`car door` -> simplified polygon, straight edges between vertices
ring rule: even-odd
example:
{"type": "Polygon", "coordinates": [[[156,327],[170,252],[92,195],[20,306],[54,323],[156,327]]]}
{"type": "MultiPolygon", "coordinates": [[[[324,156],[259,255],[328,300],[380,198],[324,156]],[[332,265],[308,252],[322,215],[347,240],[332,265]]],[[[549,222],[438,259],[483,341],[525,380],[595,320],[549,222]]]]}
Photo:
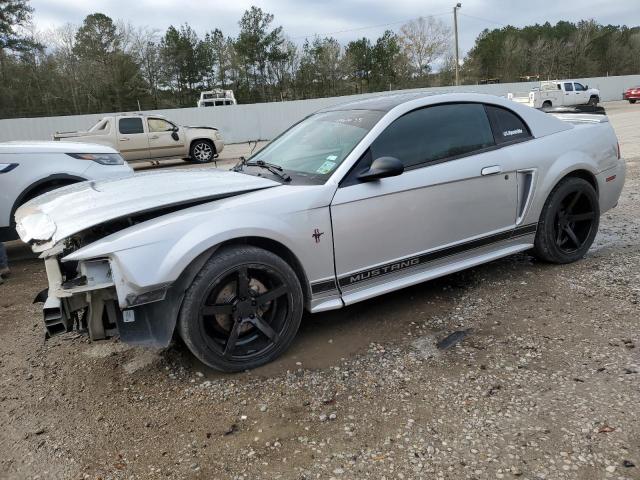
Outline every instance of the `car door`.
{"type": "Polygon", "coordinates": [[[185,143],[185,135],[183,131],[173,123],[161,118],[147,117],[147,122],[149,134],[149,149],[151,158],[184,156],[187,154],[185,143]]]}
{"type": "Polygon", "coordinates": [[[118,148],[121,154],[125,160],[137,160],[149,158],[149,148],[148,137],[142,117],[137,116],[131,117],[119,117],[117,134],[118,148]]]}
{"type": "Polygon", "coordinates": [[[576,97],[576,93],[574,90],[572,82],[563,82],[564,90],[564,100],[563,105],[570,106],[579,103],[576,97]]]}
{"type": "Polygon", "coordinates": [[[497,147],[484,106],[476,103],[434,105],[410,112],[397,119],[382,132],[338,189],[331,206],[335,251],[335,267],[342,293],[365,288],[386,275],[393,276],[403,275],[402,271],[414,267],[426,268],[431,253],[441,257],[443,251],[462,253],[484,239],[508,235],[514,227],[517,203],[516,176],[508,152],[497,147]],[[392,156],[402,160],[406,170],[402,175],[361,183],[354,177],[375,159],[384,156],[392,156]]]}
{"type": "Polygon", "coordinates": [[[573,82],[575,97],[575,104],[584,104],[588,103],[589,98],[588,97],[588,92],[582,84],[578,82],[573,82]]]}

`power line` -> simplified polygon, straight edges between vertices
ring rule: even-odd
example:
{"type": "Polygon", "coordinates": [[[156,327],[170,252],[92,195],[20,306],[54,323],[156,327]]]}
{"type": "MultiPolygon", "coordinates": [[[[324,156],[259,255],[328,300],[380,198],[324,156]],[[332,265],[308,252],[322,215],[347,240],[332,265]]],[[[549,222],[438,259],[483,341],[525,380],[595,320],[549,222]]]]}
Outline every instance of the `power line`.
{"type": "Polygon", "coordinates": [[[489,23],[495,24],[507,27],[509,25],[500,22],[480,17],[470,15],[463,13],[459,13],[459,15],[489,23]]]}
{"type": "MultiPolygon", "coordinates": [[[[420,16],[398,21],[381,24],[365,26],[356,28],[330,32],[320,33],[315,33],[308,35],[294,37],[290,38],[293,40],[302,39],[313,37],[325,37],[331,35],[336,35],[338,34],[364,30],[384,27],[394,25],[405,23],[410,21],[425,17],[424,16],[420,16]]],[[[427,15],[427,16],[436,17],[450,14],[450,12],[442,12],[440,13],[427,15]]]]}

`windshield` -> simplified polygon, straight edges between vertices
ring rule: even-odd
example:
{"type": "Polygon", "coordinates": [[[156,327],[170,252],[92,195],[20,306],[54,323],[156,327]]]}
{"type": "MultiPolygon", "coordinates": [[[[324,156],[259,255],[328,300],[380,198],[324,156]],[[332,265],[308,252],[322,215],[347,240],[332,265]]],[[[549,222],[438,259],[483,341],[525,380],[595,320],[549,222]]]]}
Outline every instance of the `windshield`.
{"type": "Polygon", "coordinates": [[[307,177],[312,177],[324,181],[340,164],[385,113],[385,112],[365,110],[347,110],[326,112],[315,114],[305,119],[288,130],[250,158],[248,162],[253,163],[260,161],[279,166],[293,175],[298,174],[307,177]]]}

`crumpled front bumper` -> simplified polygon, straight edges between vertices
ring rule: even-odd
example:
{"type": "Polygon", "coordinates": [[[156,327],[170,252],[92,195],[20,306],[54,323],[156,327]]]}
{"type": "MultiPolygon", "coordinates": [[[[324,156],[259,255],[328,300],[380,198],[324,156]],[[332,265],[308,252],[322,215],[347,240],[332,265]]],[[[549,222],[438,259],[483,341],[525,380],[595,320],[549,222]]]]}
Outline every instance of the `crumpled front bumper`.
{"type": "MultiPolygon", "coordinates": [[[[43,301],[43,318],[47,337],[75,330],[86,331],[91,340],[105,339],[117,335],[124,343],[161,347],[167,346],[171,341],[184,291],[184,286],[162,285],[152,290],[136,291],[119,273],[111,259],[94,259],[77,262],[77,269],[75,275],[70,275],[68,267],[62,263],[56,254],[44,258],[49,288],[41,293],[35,301],[43,301]]],[[[70,262],[75,266],[76,262],[70,262]]]]}
{"type": "Polygon", "coordinates": [[[77,277],[69,280],[65,280],[59,259],[56,255],[44,258],[48,282],[47,296],[43,306],[43,317],[46,331],[49,336],[70,331],[75,327],[79,329],[87,328],[92,339],[106,338],[114,330],[118,313],[117,304],[117,296],[108,260],[101,259],[83,262],[79,263],[77,277]],[[105,325],[105,308],[107,308],[107,321],[105,325]]]}

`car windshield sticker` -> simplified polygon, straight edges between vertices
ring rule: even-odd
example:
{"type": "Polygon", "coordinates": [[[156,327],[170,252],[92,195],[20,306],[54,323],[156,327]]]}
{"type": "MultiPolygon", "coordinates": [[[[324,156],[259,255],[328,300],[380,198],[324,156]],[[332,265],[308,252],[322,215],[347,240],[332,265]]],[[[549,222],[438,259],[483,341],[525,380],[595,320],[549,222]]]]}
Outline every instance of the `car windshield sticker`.
{"type": "Polygon", "coordinates": [[[334,161],[338,158],[337,157],[336,155],[330,155],[326,157],[326,160],[333,161],[334,161]]]}
{"type": "Polygon", "coordinates": [[[335,167],[336,163],[331,161],[325,161],[316,171],[317,173],[322,174],[326,174],[330,172],[335,167]]]}

